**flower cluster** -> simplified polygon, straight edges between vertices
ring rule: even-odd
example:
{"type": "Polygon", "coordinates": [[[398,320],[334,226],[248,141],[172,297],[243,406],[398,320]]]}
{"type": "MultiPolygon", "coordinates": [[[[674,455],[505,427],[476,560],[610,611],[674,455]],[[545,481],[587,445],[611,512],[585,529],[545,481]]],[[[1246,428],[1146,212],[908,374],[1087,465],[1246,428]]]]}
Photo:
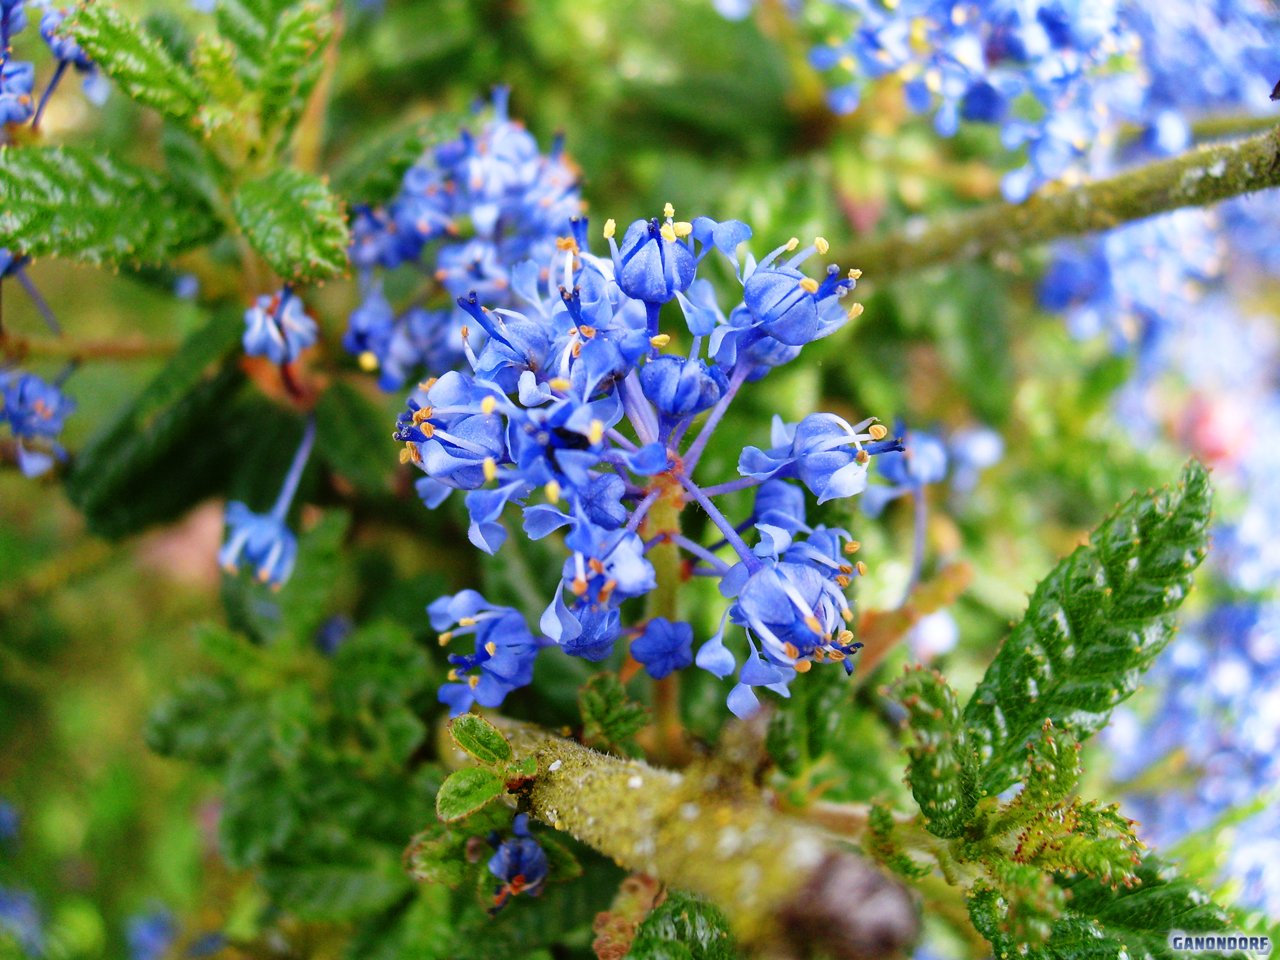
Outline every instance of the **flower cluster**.
{"type": "Polygon", "coordinates": [[[512,287],[526,309],[486,309],[474,293],[458,299],[470,322],[461,335],[469,372],[451,371],[420,385],[397,423],[404,458],[422,469],[418,493],[433,508],[455,491],[464,492],[472,544],[493,554],[508,536],[502,517],[508,505],[519,506],[525,534],[535,541],[559,531],[569,554],[535,636],[516,611],[489,603],[473,590],[437,600],[428,611],[444,642],[474,636],[474,652],[450,656],[455,669],[439,696],[456,714],[475,702],[494,707],[512,690],[529,683],[537,651],[551,645],[594,662],[611,656],[620,637],[632,638],[631,653],[656,678],[694,663],[721,678],[738,673],[728,704],[739,715],[754,710],[758,686],[785,694],[792,677],[822,660],[845,661],[859,648],[849,627],[853,614],[843,591],[864,566],[850,557],[859,548],[846,531],[807,522],[805,490],[820,503],[862,492],[871,456],[901,448],[874,419],[852,424],[831,413],[815,413],[792,425],[776,420],[768,446],[741,449],[737,478],[709,486],[698,479],[698,465],[717,426],[742,387],[798,355],[803,345],[833,332],[862,308],[843,303],[859,273],[828,266],[817,279],[802,272],[803,263],[829,249],[821,237],[802,250],[795,238],[758,260],[737,253],[752,231],[739,221],[677,221],[669,204],[662,218],[635,221],[618,241],[613,220],[604,225],[611,257],[596,257],[586,250],[586,222],[578,219],[544,262],[526,261],[512,269],[512,287]],[[693,653],[692,627],[657,616],[630,628],[624,605],[658,588],[657,556],[665,576],[711,577],[730,602],[716,634],[693,653]],[[726,313],[698,268],[716,250],[735,268],[742,299],[726,313]],[[709,523],[710,543],[685,536],[678,519],[685,504],[694,504],[709,523]],[[740,523],[727,518],[716,500],[752,488],[754,505],[740,523]],[[746,656],[740,659],[724,641],[729,623],[745,634],[746,656]]]}
{"type": "Polygon", "coordinates": [[[32,62],[12,59],[11,39],[26,28],[28,21],[25,0],[0,0],[0,145],[9,141],[8,126],[30,123],[33,129],[38,128],[49,99],[69,67],[85,76],[85,93],[96,103],[101,103],[105,97],[107,89],[96,69],[78,44],[59,30],[66,15],[64,11],[51,7],[45,8],[39,22],[39,32],[52,53],[57,64],[53,74],[38,100],[34,97],[35,71],[32,62]]]}
{"type": "Polygon", "coordinates": [[[279,365],[291,364],[305,349],[316,343],[318,330],[314,319],[307,314],[302,302],[289,285],[285,285],[277,294],[260,296],[244,314],[245,330],[243,336],[243,348],[249,356],[262,356],[279,365]]]}
{"type": "Polygon", "coordinates": [[[287,526],[287,516],[311,453],[315,438],[315,421],[310,419],[277,499],[271,510],[263,514],[253,513],[243,502],[235,501],[228,504],[226,514],[227,536],[218,555],[218,562],[228,573],[235,574],[244,562],[254,568],[258,579],[276,589],[281,588],[291,575],[297,555],[297,538],[287,526]]]}
{"type": "Polygon", "coordinates": [[[379,370],[382,388],[396,390],[422,369],[438,371],[455,367],[464,361],[460,329],[468,320],[460,308],[428,309],[420,298],[398,313],[385,295],[380,271],[411,264],[421,269],[451,298],[473,293],[488,306],[512,305],[513,267],[530,258],[544,264],[554,249],[555,239],[567,232],[569,220],[582,210],[576,174],[557,141],[548,154],[541,154],[534,136],[507,115],[508,90],[500,88],[494,92],[492,115],[476,135],[464,130],[458,139],[436,146],[405,174],[399,194],[384,208],[359,207],[353,213],[351,259],[361,274],[362,302],[351,316],[343,346],[369,370],[379,370]]]}
{"type": "Polygon", "coordinates": [[[1102,88],[1111,84],[1127,90],[1131,81],[1126,73],[1107,69],[1109,64],[1135,51],[1137,41],[1116,1],[1084,4],[1051,0],[1011,3],[1000,0],[907,0],[887,5],[874,0],[832,0],[859,15],[857,25],[850,37],[813,48],[810,61],[820,70],[841,69],[852,78],[830,91],[830,104],[839,113],[857,110],[866,82],[891,75],[902,82],[907,106],[917,113],[933,112],[935,128],[945,137],[954,134],[963,120],[1000,124],[1006,148],[1026,147],[1028,164],[1006,175],[1003,188],[1010,199],[1022,199],[1043,182],[1062,177],[1082,158],[1130,96],[1102,88]]]}

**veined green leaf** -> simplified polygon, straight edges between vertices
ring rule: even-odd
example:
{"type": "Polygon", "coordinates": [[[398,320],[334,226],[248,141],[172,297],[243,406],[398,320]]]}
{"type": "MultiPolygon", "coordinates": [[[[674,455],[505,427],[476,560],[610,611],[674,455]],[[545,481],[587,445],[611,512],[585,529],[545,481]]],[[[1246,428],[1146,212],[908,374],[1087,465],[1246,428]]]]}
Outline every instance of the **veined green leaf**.
{"type": "Polygon", "coordinates": [[[437,814],[442,821],[449,822],[461,819],[481,809],[504,792],[504,783],[498,775],[488,769],[469,767],[454,772],[442,784],[436,797],[437,814]]]}
{"type": "Polygon", "coordinates": [[[512,758],[512,748],[510,742],[492,723],[475,714],[462,714],[451,721],[448,728],[451,737],[459,747],[479,762],[490,765],[500,764],[512,758]]]}
{"type": "Polygon", "coordinates": [[[185,68],[173,60],[158,40],[143,27],[103,0],[96,0],[80,7],[68,18],[63,29],[73,37],[95,63],[131,98],[176,119],[187,120],[195,115],[207,94],[185,68]]]}
{"type": "Polygon", "coordinates": [[[259,81],[261,104],[262,135],[269,144],[278,136],[289,137],[323,69],[323,53],[333,34],[333,21],[327,9],[320,4],[309,3],[288,9],[280,19],[272,36],[259,81]]]}
{"type": "Polygon", "coordinates": [[[255,85],[264,66],[276,24],[290,4],[292,0],[219,0],[215,8],[215,17],[219,33],[233,44],[237,53],[237,66],[245,80],[251,86],[255,85]]]}
{"type": "Polygon", "coordinates": [[[446,114],[414,122],[406,127],[398,127],[364,141],[340,162],[334,175],[334,187],[341,195],[354,202],[376,204],[387,201],[399,190],[405,173],[432,146],[456,136],[464,121],[458,115],[446,114]]]}
{"type": "Polygon", "coordinates": [[[978,747],[982,769],[981,786],[989,794],[999,793],[1018,779],[1028,742],[1039,736],[1045,718],[1082,740],[1104,726],[1112,709],[1136,690],[1142,673],[1172,637],[1175,611],[1190,589],[1193,573],[1206,554],[1211,492],[1207,471],[1194,460],[1185,468],[1178,489],[1134,496],[1094,531],[1089,542],[1060,563],[1035,590],[1024,619],[1006,640],[966,708],[964,717],[973,743],[978,747]]]}
{"type": "Polygon", "coordinates": [[[305,282],[325,279],[346,271],[349,236],[341,204],[318,178],[294,169],[285,168],[244,184],[232,199],[235,216],[250,242],[283,280],[305,282]]]}
{"type": "Polygon", "coordinates": [[[647,916],[638,929],[627,957],[642,960],[733,960],[738,955],[728,929],[728,922],[714,905],[680,892],[672,892],[664,903],[647,916]]]}
{"type": "Polygon", "coordinates": [[[97,149],[79,147],[39,148],[0,148],[0,245],[33,256],[62,256],[94,263],[129,264],[157,263],[169,260],[179,252],[212,239],[218,232],[217,224],[206,204],[160,174],[111,157],[97,149]]]}

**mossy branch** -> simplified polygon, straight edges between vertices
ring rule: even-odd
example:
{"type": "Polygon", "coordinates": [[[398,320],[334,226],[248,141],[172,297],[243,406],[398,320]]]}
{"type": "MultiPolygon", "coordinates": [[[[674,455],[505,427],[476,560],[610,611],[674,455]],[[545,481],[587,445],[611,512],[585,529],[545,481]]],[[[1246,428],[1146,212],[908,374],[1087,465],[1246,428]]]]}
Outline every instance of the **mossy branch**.
{"type": "MultiPolygon", "coordinates": [[[[917,910],[905,889],[823,831],[773,809],[753,787],[730,775],[720,761],[697,764],[679,773],[600,753],[529,724],[491,717],[510,740],[517,762],[533,757],[538,773],[509,797],[541,821],[580,840],[630,870],[654,876],[667,885],[706,896],[724,911],[740,944],[757,953],[775,957],[803,956],[814,950],[837,960],[868,960],[899,955],[914,942],[918,929],[917,910]]],[[[465,765],[467,758],[451,747],[445,754],[454,765],[465,765]]]]}
{"type": "Polygon", "coordinates": [[[906,272],[944,263],[974,259],[997,251],[1016,250],[1058,239],[1109,229],[1174,209],[1208,205],[1236,196],[1280,185],[1280,127],[1248,138],[1196,148],[1174,158],[1157,161],[1077,188],[1042,192],[1022,203],[995,203],[932,222],[915,221],[882,238],[858,244],[837,260],[855,265],[873,282],[906,272]]]}

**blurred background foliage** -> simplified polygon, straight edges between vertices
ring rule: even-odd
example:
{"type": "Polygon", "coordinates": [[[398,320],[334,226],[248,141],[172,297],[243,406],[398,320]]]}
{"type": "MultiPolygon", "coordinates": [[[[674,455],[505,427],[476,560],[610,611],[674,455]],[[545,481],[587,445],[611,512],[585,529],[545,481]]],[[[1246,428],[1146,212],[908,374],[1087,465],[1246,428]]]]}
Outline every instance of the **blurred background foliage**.
{"type": "MultiPolygon", "coordinates": [[[[120,489],[121,539],[96,537],[56,483],[0,470],[0,797],[18,813],[17,833],[0,843],[0,885],[30,889],[43,915],[50,957],[142,957],[139,920],[172,915],[181,950],[225,950],[224,956],[411,956],[415,944],[483,927],[482,937],[456,939],[453,955],[589,956],[591,918],[608,904],[620,873],[579,850],[596,882],[515,906],[490,923],[470,898],[409,884],[398,863],[405,840],[432,820],[433,766],[405,766],[439,712],[433,687],[445,669],[422,610],[441,591],[483,584],[489,599],[529,610],[553,589],[557,566],[539,544],[514,542],[483,570],[467,544],[460,504],[434,514],[420,508],[387,437],[401,397],[379,394],[336,348],[357,293],[345,280],[308,295],[325,344],[315,366],[344,387],[329,394],[328,464],[305,478],[303,557],[293,582],[269,602],[247,581],[222,578],[214,559],[222,533],[222,502],[162,504],[168,471],[224,469],[206,450],[176,448],[155,464],[152,489],[120,489]],[[308,758],[228,811],[223,782],[269,774],[237,767],[231,737],[268,737],[274,755],[308,758]],[[172,717],[188,704],[216,701],[248,711],[198,742],[172,717]],[[307,843],[329,848],[348,874],[289,873],[307,843]],[[360,623],[331,659],[316,642],[317,631],[345,632],[360,623]],[[227,629],[261,637],[288,632],[269,647],[237,648],[227,629]],[[338,728],[340,749],[307,753],[304,744],[338,728]],[[260,669],[256,657],[286,657],[286,668],[260,669]],[[173,521],[139,533],[137,518],[173,521]],[[452,933],[439,918],[458,912],[452,933]]],[[[980,131],[941,141],[886,88],[852,118],[831,116],[805,55],[829,10],[795,22],[770,5],[755,19],[727,23],[706,0],[393,0],[347,7],[320,166],[332,172],[369,141],[414,119],[468,111],[498,83],[512,87],[512,111],[546,144],[563,133],[596,224],[650,215],[668,200],[682,213],[750,221],[760,246],[821,233],[855,266],[860,238],[907,221],[999,196],[991,141],[980,131]]],[[[965,559],[974,577],[953,610],[962,641],[940,659],[957,690],[971,689],[1034,582],[1124,495],[1170,479],[1187,452],[1160,441],[1136,447],[1115,420],[1109,399],[1131,363],[1099,343],[1075,340],[1034,302],[1044,251],[1032,249],[987,264],[935,269],[887,282],[866,276],[864,316],[744,397],[707,457],[730,471],[743,435],[766,439],[768,418],[824,409],[947,431],[983,422],[1003,434],[1007,456],[964,498],[938,488],[929,533],[931,565],[965,559]]],[[[171,292],[179,272],[196,273],[205,299],[240,290],[242,279],[214,253],[164,271],[116,274],[44,259],[29,269],[85,357],[68,388],[80,407],[63,437],[73,455],[155,376],[178,342],[209,320],[204,308],[171,292]]],[[[145,164],[157,164],[157,118],[115,93],[100,112],[66,88],[52,102],[45,128],[51,140],[106,145],[145,164]]],[[[895,751],[869,683],[845,722],[832,797],[901,796],[895,751]]],[[[893,607],[909,578],[910,505],[897,504],[875,523],[852,511],[845,517],[872,568],[857,597],[865,608],[893,607]]],[[[264,467],[238,470],[230,493],[260,505],[271,497],[297,432],[255,388],[240,384],[216,402],[262,407],[237,449],[264,467]]],[[[511,714],[574,725],[582,662],[542,658],[536,685],[508,699],[511,714]]],[[[4,327],[30,342],[29,368],[56,373],[68,349],[38,341],[39,318],[26,298],[6,289],[4,327]]],[[[209,22],[183,2],[124,3],[181,49],[209,22]]],[[[712,741],[723,716],[719,687],[701,674],[685,685],[685,709],[695,734],[712,741]]],[[[1107,763],[1085,764],[1102,781],[1107,763]]]]}

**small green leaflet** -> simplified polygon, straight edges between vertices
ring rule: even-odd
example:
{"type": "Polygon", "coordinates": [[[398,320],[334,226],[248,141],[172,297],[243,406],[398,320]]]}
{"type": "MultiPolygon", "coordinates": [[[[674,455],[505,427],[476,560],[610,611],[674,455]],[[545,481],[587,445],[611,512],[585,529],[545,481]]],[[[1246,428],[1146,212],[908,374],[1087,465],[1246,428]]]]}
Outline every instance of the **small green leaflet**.
{"type": "Polygon", "coordinates": [[[326,279],[346,272],[349,235],[341,203],[318,178],[294,169],[284,168],[243,184],[231,201],[236,219],[250,242],[279,276],[286,281],[308,282],[326,279]]]}
{"type": "Polygon", "coordinates": [[[483,718],[474,714],[462,714],[451,721],[449,725],[449,733],[456,744],[480,763],[494,765],[508,761],[512,758],[512,748],[505,736],[491,723],[483,718]]]}
{"type": "Polygon", "coordinates": [[[442,821],[453,822],[479,810],[503,793],[505,788],[503,779],[488,769],[471,767],[453,772],[441,786],[436,798],[437,814],[442,821]]]}

